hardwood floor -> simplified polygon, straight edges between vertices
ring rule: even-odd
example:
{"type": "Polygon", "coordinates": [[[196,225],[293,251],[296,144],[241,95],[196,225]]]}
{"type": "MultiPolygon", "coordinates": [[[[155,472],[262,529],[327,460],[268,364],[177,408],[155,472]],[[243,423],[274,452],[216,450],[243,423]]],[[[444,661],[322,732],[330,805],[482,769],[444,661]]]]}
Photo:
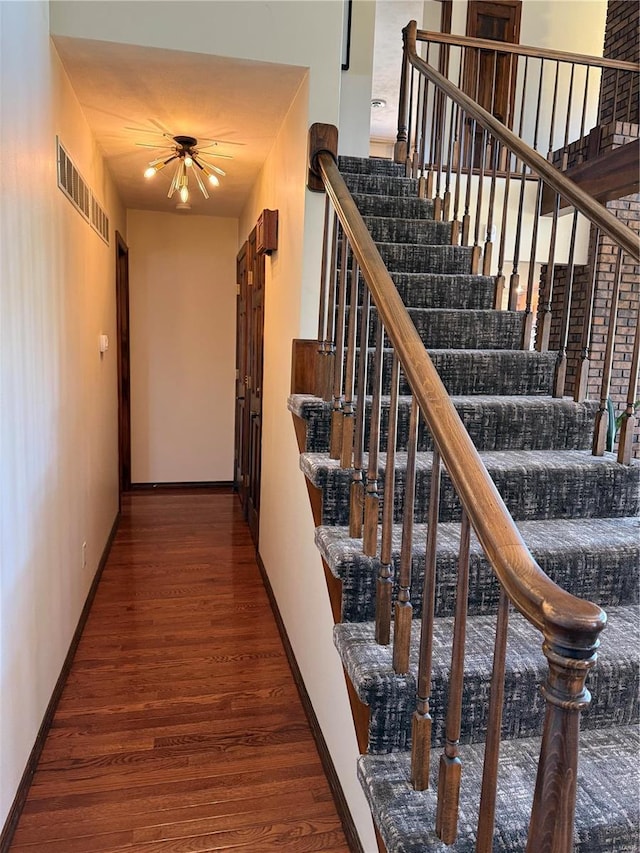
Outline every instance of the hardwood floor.
{"type": "Polygon", "coordinates": [[[112,851],[183,853],[218,850],[348,853],[348,848],[256,564],[253,546],[236,497],[230,494],[136,493],[124,497],[122,519],[10,849],[32,853],[106,853],[112,851]]]}

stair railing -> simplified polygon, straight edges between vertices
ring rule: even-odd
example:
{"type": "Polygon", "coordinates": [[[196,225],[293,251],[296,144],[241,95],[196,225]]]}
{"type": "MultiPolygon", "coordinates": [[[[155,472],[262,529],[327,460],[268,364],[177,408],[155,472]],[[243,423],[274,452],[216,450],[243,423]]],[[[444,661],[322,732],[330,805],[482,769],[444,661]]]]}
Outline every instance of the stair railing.
{"type": "MultiPolygon", "coordinates": [[[[512,603],[541,633],[549,670],[543,691],[547,705],[527,846],[529,853],[569,853],[572,847],[577,771],[579,715],[591,700],[584,681],[596,658],[599,634],[607,619],[601,608],[567,593],[550,580],[532,557],[472,442],[418,334],[336,164],[337,130],[329,125],[313,125],[310,137],[310,189],[325,189],[329,200],[323,256],[340,261],[323,263],[319,351],[318,386],[341,412],[345,401],[344,364],[355,381],[350,402],[357,400],[353,434],[333,418],[332,457],[353,470],[350,533],[363,536],[364,552],[381,556],[376,635],[383,644],[393,635],[395,671],[407,672],[412,625],[411,526],[426,508],[426,496],[415,496],[416,437],[421,425],[430,433],[433,448],[428,513],[427,563],[422,608],[417,704],[413,722],[412,779],[416,788],[428,788],[432,721],[429,702],[437,536],[440,495],[459,500],[461,525],[456,610],[444,751],[440,757],[436,830],[442,840],[451,844],[456,838],[461,775],[460,731],[471,530],[477,538],[501,588],[496,629],[494,660],[476,850],[488,853],[492,848],[509,608],[512,603]],[[399,521],[396,496],[403,493],[404,509],[398,599],[392,631],[390,543],[393,521],[399,521]],[[411,398],[409,439],[406,448],[395,447],[399,396],[411,398]],[[380,425],[384,416],[388,429],[387,455],[379,455],[380,425]],[[332,362],[341,390],[327,388],[327,367],[332,362]],[[390,407],[382,409],[383,381],[390,388],[390,407]],[[389,472],[388,467],[406,454],[407,465],[389,472]],[[337,327],[327,309],[330,304],[339,306],[337,327]],[[352,331],[345,336],[339,329],[343,315],[352,331]],[[365,409],[369,409],[371,425],[367,435],[365,409]]],[[[352,417],[348,407],[342,420],[352,417]]]]}
{"type": "Polygon", "coordinates": [[[590,84],[598,72],[611,78],[599,108],[621,121],[617,130],[631,133],[630,117],[637,119],[639,64],[420,31],[413,20],[403,31],[404,47],[395,160],[406,164],[407,174],[418,178],[419,196],[433,199],[436,219],[446,209],[452,209],[451,243],[472,247],[472,272],[495,276],[495,308],[524,309],[522,348],[557,352],[553,397],[569,394],[578,402],[585,400],[590,389],[600,401],[594,429],[593,453],[600,456],[604,451],[609,418],[607,405],[615,354],[623,335],[635,334],[631,361],[621,355],[614,367],[622,371],[627,384],[617,460],[629,465],[637,437],[636,410],[640,330],[627,320],[624,332],[617,311],[612,311],[602,340],[593,341],[593,317],[597,286],[596,267],[608,262],[613,303],[617,303],[623,277],[638,281],[640,253],[637,235],[561,172],[584,150],[585,126],[589,119],[590,84]],[[510,82],[511,97],[496,105],[496,76],[500,67],[510,82]],[[521,281],[520,266],[527,265],[526,283],[521,281]],[[425,60],[418,55],[418,40],[424,45],[425,60]],[[509,257],[513,265],[507,282],[506,262],[509,257]],[[580,135],[577,149],[570,137],[580,135]],[[565,219],[562,214],[569,207],[573,212],[565,219]],[[485,110],[478,100],[489,101],[485,110]]]}

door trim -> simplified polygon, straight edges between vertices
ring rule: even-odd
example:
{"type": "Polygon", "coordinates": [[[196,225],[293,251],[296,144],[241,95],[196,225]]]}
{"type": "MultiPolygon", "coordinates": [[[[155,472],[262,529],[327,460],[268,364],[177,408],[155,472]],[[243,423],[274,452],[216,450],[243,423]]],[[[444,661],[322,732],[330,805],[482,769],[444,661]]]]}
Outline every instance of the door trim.
{"type": "Polygon", "coordinates": [[[130,387],[130,346],[129,299],[129,277],[128,248],[121,234],[117,230],[115,234],[116,264],[115,286],[116,290],[116,325],[117,359],[118,417],[118,453],[119,495],[131,488],[131,410],[130,387]]]}

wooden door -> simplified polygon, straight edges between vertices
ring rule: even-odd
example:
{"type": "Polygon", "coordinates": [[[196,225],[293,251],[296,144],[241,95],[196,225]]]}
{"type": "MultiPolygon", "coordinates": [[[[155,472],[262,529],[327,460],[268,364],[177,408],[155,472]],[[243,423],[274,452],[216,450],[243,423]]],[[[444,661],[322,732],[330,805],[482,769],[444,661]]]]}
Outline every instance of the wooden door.
{"type": "Polygon", "coordinates": [[[117,231],[115,235],[116,251],[116,327],[117,349],[118,395],[118,436],[119,458],[119,492],[131,489],[131,438],[130,415],[130,354],[128,248],[120,235],[117,231]]]}
{"type": "Polygon", "coordinates": [[[249,236],[249,256],[251,276],[249,280],[250,310],[248,317],[248,357],[249,377],[248,389],[249,405],[248,458],[247,517],[254,542],[258,545],[260,500],[261,470],[262,399],[264,303],[265,255],[256,253],[256,229],[249,236]]]}
{"type": "MultiPolygon", "coordinates": [[[[469,49],[466,53],[464,67],[463,90],[508,127],[512,128],[517,70],[517,58],[511,54],[486,50],[477,51],[469,49]]],[[[520,35],[521,0],[468,0],[466,36],[514,44],[518,44],[520,35]]],[[[474,165],[478,167],[482,138],[482,130],[476,129],[474,165]]]]}
{"type": "Polygon", "coordinates": [[[248,467],[247,460],[247,443],[249,411],[247,397],[248,371],[248,349],[247,308],[249,299],[248,288],[248,243],[245,243],[237,257],[237,300],[236,323],[236,383],[235,406],[234,478],[234,484],[246,516],[247,512],[247,502],[245,476],[248,467]]]}
{"type": "MultiPolygon", "coordinates": [[[[471,50],[467,54],[465,63],[464,90],[507,126],[511,126],[515,88],[516,65],[510,54],[483,50],[479,52],[471,50]]],[[[467,14],[467,26],[466,35],[471,37],[515,44],[519,43],[521,8],[521,0],[469,0],[467,14]]]]}
{"type": "Polygon", "coordinates": [[[262,402],[264,301],[265,255],[256,253],[256,230],[254,229],[237,258],[237,279],[238,285],[237,308],[236,362],[235,468],[234,481],[254,542],[258,544],[260,501],[261,471],[262,402]]]}

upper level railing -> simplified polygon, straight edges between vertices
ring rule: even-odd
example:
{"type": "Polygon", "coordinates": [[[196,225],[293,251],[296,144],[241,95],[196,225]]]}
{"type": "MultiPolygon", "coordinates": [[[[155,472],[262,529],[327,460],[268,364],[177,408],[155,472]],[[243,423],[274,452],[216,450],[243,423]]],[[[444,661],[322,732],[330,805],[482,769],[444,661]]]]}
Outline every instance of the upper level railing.
{"type": "MultiPolygon", "coordinates": [[[[524,308],[526,317],[522,347],[558,351],[553,396],[572,394],[576,401],[584,400],[590,387],[600,400],[593,445],[595,454],[604,453],[609,417],[607,410],[614,361],[621,280],[633,274],[629,265],[639,260],[638,236],[554,167],[572,163],[574,132],[583,140],[590,116],[588,108],[599,100],[589,86],[595,70],[614,75],[614,86],[600,102],[598,115],[638,119],[638,64],[419,31],[414,21],[404,30],[404,47],[395,160],[406,163],[408,173],[419,177],[420,194],[434,200],[435,219],[452,220],[451,243],[473,246],[472,271],[496,276],[495,307],[524,308]],[[592,330],[598,256],[610,255],[611,309],[603,342],[599,342],[597,365],[592,364],[592,330]],[[540,217],[543,195],[551,197],[551,217],[540,217]],[[418,39],[424,40],[423,50],[444,73],[418,55],[418,39]],[[561,216],[568,203],[573,208],[571,216],[561,216]],[[531,145],[521,138],[528,126],[531,145]],[[499,74],[507,86],[496,85],[499,74]],[[570,338],[581,343],[570,349],[570,338]],[[478,100],[488,102],[489,109],[484,109],[478,100]]],[[[619,460],[629,463],[634,439],[640,341],[636,324],[633,357],[625,368],[627,384],[618,449],[619,460]]]]}
{"type": "MultiPolygon", "coordinates": [[[[568,853],[572,850],[577,768],[579,713],[591,700],[584,681],[596,658],[597,640],[607,618],[599,607],[563,591],[542,571],[529,551],[470,438],[430,358],[336,165],[337,131],[328,125],[313,125],[310,142],[310,188],[327,192],[318,334],[320,361],[318,385],[332,404],[330,455],[351,471],[350,535],[362,539],[363,553],[380,558],[376,606],[376,640],[388,645],[392,632],[392,530],[397,507],[397,429],[400,392],[411,399],[403,488],[402,537],[397,599],[393,618],[393,667],[398,674],[408,672],[413,610],[411,605],[413,524],[423,508],[416,506],[416,438],[421,418],[430,434],[433,448],[416,703],[412,736],[412,779],[417,789],[427,788],[431,745],[430,694],[440,492],[453,489],[461,507],[461,519],[456,606],[446,718],[446,740],[440,763],[436,832],[446,844],[455,841],[461,776],[459,751],[471,529],[475,534],[500,586],[493,669],[476,848],[484,853],[492,851],[509,611],[511,602],[542,634],[549,674],[543,691],[547,706],[528,840],[528,853],[568,853]],[[381,457],[383,389],[386,395],[386,456],[381,457]]],[[[492,270],[486,260],[500,180],[500,235],[518,227],[510,218],[509,185],[520,182],[514,218],[524,216],[525,184],[532,184],[537,212],[544,185],[574,207],[572,233],[580,215],[597,229],[598,239],[616,245],[618,271],[624,254],[637,261],[640,255],[635,235],[494,117],[415,53],[415,22],[405,30],[405,62],[421,76],[414,89],[412,126],[428,128],[437,111],[449,130],[449,207],[443,198],[438,217],[454,218],[454,243],[466,243],[473,234],[473,264],[492,270]],[[484,214],[488,240],[479,246],[479,220],[484,214]],[[481,138],[479,163],[463,172],[462,161],[475,164],[476,139],[481,138]],[[469,198],[461,221],[459,199],[469,198]],[[432,90],[432,113],[427,109],[429,86],[432,90]]],[[[563,355],[559,352],[554,393],[563,393],[563,355]]],[[[497,302],[501,303],[500,281],[506,243],[500,238],[497,302]]],[[[635,336],[633,369],[637,380],[640,337],[635,336]]],[[[418,166],[423,195],[427,184],[426,163],[418,166]]],[[[558,212],[550,229],[552,243],[557,243],[558,212]]],[[[562,313],[562,335],[568,335],[568,311],[562,313]]],[[[527,316],[532,320],[530,283],[527,298],[527,316]]],[[[571,285],[565,289],[564,302],[571,303],[571,285]]],[[[444,158],[435,166],[442,179],[444,158]]],[[[626,420],[633,429],[633,411],[626,420]]],[[[573,266],[571,243],[568,266],[573,266]]]]}
{"type": "MultiPolygon", "coordinates": [[[[638,123],[639,96],[638,85],[640,66],[636,63],[533,47],[425,31],[415,29],[416,50],[428,65],[437,70],[510,129],[532,148],[563,169],[584,159],[588,142],[586,135],[594,126],[611,122],[638,123]]],[[[424,170],[426,166],[444,165],[455,152],[449,148],[453,130],[443,121],[441,97],[424,80],[412,79],[411,66],[405,61],[400,90],[398,118],[398,133],[395,155],[396,162],[404,162],[408,156],[413,170],[424,170]],[[412,108],[417,100],[427,107],[419,112],[412,108]],[[425,122],[428,114],[434,121],[425,122]],[[421,84],[425,91],[416,91],[421,84]]],[[[479,153],[467,146],[464,167],[479,166],[479,153]]]]}

